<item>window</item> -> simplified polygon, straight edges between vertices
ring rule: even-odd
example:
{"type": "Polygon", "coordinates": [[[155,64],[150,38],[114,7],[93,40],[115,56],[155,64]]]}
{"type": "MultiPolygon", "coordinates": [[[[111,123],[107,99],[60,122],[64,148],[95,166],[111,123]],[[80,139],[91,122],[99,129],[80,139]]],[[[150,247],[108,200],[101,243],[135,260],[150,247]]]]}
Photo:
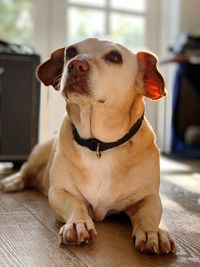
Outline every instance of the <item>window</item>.
{"type": "Polygon", "coordinates": [[[6,41],[11,42],[17,44],[30,44],[32,40],[33,27],[32,10],[32,5],[31,1],[25,0],[1,0],[0,3],[0,19],[1,23],[0,32],[0,38],[6,41]]]}
{"type": "Polygon", "coordinates": [[[117,0],[67,0],[67,43],[72,43],[77,42],[89,37],[93,37],[100,38],[105,37],[110,39],[115,42],[118,42],[123,44],[131,49],[136,49],[140,47],[144,47],[146,44],[146,0],[125,0],[121,1],[117,0]]]}
{"type": "Polygon", "coordinates": [[[74,43],[79,42],[79,41],[88,37],[99,37],[105,35],[104,33],[105,25],[105,15],[102,11],[96,10],[84,9],[75,7],[71,7],[68,12],[68,16],[67,18],[69,22],[68,24],[71,25],[67,28],[68,32],[68,36],[70,43],[74,43]]]}

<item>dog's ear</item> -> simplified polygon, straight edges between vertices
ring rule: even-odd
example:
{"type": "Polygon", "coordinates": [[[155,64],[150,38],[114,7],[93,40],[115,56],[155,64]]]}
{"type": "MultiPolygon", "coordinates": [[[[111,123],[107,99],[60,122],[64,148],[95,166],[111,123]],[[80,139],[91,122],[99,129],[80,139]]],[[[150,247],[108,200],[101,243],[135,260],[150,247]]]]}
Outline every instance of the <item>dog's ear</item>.
{"type": "Polygon", "coordinates": [[[39,66],[36,72],[38,79],[44,83],[44,85],[48,86],[51,85],[57,90],[59,90],[60,82],[60,80],[63,68],[64,62],[64,52],[65,48],[60,48],[52,53],[50,59],[45,62],[39,66]]]}
{"type": "Polygon", "coordinates": [[[155,56],[154,55],[147,52],[139,52],[135,55],[137,56],[138,68],[137,82],[139,86],[140,93],[147,97],[152,98],[150,99],[155,100],[161,98],[161,97],[166,95],[165,86],[164,81],[162,75],[158,72],[156,64],[157,64],[157,60],[155,56]]]}

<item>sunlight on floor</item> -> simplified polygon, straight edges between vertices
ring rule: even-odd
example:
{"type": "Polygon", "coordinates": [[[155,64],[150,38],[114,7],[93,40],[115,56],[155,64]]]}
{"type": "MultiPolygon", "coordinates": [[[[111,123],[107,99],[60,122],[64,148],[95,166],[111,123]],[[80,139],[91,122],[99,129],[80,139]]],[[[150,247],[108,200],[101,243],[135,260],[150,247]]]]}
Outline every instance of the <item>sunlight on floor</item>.
{"type": "Polygon", "coordinates": [[[195,173],[193,174],[189,174],[171,175],[164,175],[163,178],[164,179],[175,185],[176,185],[184,189],[193,193],[199,194],[200,197],[200,172],[198,175],[195,173]]]}
{"type": "Polygon", "coordinates": [[[161,194],[162,203],[163,207],[168,209],[169,210],[184,211],[185,209],[177,202],[173,200],[166,195],[165,194],[161,194]]]}
{"type": "MultiPolygon", "coordinates": [[[[188,197],[195,196],[192,201],[198,205],[200,205],[200,160],[173,160],[165,157],[161,157],[161,182],[164,184],[168,183],[172,185],[172,190],[175,192],[179,187],[183,191],[185,202],[188,197]],[[194,194],[192,195],[190,196],[190,194],[194,194]]],[[[176,202],[181,199],[182,202],[182,196],[178,195],[176,201],[171,199],[171,198],[163,193],[162,198],[163,205],[169,209],[175,209],[183,212],[185,206],[180,202],[176,202]]]]}
{"type": "Polygon", "coordinates": [[[176,173],[181,172],[196,172],[200,173],[200,160],[179,160],[171,159],[164,157],[161,156],[160,163],[161,168],[161,172],[172,172],[176,173]]]}
{"type": "Polygon", "coordinates": [[[3,162],[5,163],[1,162],[0,163],[0,174],[6,174],[11,172],[13,167],[13,163],[9,162],[3,162]]]}
{"type": "Polygon", "coordinates": [[[190,191],[190,192],[200,194],[200,160],[179,160],[181,161],[169,159],[165,157],[161,157],[161,169],[162,179],[166,180],[175,185],[179,186],[184,189],[190,191]]]}

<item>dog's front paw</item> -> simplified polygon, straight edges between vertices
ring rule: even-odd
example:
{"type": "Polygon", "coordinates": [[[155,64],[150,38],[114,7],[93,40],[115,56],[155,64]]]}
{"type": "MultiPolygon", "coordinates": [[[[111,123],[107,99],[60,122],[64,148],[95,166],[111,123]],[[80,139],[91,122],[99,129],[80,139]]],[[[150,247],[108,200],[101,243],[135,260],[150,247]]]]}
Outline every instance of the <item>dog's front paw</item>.
{"type": "Polygon", "coordinates": [[[87,244],[94,240],[97,234],[93,221],[89,218],[88,221],[84,220],[71,221],[62,226],[59,232],[58,239],[59,245],[63,244],[65,245],[69,244],[74,245],[79,245],[83,243],[85,243],[87,244]]]}
{"type": "Polygon", "coordinates": [[[154,254],[160,255],[173,253],[174,255],[176,252],[176,247],[174,242],[170,236],[169,236],[168,232],[159,228],[157,232],[147,232],[140,230],[139,230],[135,233],[133,237],[135,241],[135,246],[141,253],[154,254]]]}

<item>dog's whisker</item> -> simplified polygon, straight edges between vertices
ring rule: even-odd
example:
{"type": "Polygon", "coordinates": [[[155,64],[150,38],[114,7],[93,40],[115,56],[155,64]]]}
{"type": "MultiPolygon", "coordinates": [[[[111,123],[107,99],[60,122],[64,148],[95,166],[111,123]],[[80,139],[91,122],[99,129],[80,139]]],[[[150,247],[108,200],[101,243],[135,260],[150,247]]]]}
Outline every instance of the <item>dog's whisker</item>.
{"type": "Polygon", "coordinates": [[[54,85],[56,82],[56,84],[61,81],[61,79],[62,75],[58,75],[58,77],[57,75],[53,81],[54,85]]]}

